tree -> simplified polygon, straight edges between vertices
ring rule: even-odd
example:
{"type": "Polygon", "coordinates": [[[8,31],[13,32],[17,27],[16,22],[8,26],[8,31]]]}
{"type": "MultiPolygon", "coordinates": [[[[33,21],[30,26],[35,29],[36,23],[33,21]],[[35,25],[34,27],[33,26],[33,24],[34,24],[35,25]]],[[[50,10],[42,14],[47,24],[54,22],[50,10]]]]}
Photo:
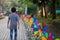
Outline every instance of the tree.
{"type": "Polygon", "coordinates": [[[45,7],[47,6],[45,6],[46,2],[45,4],[46,0],[41,0],[42,2],[42,17],[44,14],[45,18],[47,18],[46,9],[45,7]]]}
{"type": "Polygon", "coordinates": [[[16,1],[12,1],[12,5],[13,7],[17,7],[18,6],[18,2],[16,1]]]}
{"type": "Polygon", "coordinates": [[[45,18],[47,17],[47,14],[46,14],[46,7],[45,4],[46,4],[47,0],[33,0],[33,3],[36,4],[36,14],[38,14],[38,11],[39,11],[39,6],[41,6],[42,5],[42,12],[41,15],[43,17],[43,15],[45,16],[45,18]],[[45,14],[45,15],[44,14],[45,14]]]}
{"type": "Polygon", "coordinates": [[[36,18],[38,16],[38,12],[39,8],[38,4],[38,0],[33,0],[33,3],[36,4],[36,18]]]}
{"type": "Polygon", "coordinates": [[[0,12],[2,12],[2,9],[4,8],[2,8],[5,2],[4,1],[6,0],[0,0],[0,12]]]}
{"type": "Polygon", "coordinates": [[[29,8],[32,4],[31,0],[19,0],[20,5],[19,3],[20,6],[18,7],[22,7],[21,6],[25,9],[25,13],[27,16],[27,12],[28,6],[29,8]]]}
{"type": "Polygon", "coordinates": [[[56,19],[56,0],[51,0],[50,3],[51,1],[51,6],[50,4],[51,9],[52,19],[56,19]]]}

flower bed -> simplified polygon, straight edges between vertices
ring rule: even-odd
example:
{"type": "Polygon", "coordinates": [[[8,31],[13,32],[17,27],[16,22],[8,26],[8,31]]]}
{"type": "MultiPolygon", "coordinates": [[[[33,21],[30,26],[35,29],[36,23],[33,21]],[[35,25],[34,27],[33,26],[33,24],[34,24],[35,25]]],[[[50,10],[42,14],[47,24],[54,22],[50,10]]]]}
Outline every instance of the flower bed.
{"type": "Polygon", "coordinates": [[[44,22],[39,22],[37,18],[33,17],[29,19],[29,17],[24,15],[23,16],[22,18],[24,19],[25,25],[28,25],[26,27],[29,37],[30,40],[58,40],[56,39],[60,40],[60,38],[56,38],[54,34],[51,32],[47,32],[46,29],[46,24],[45,26],[44,22]]]}

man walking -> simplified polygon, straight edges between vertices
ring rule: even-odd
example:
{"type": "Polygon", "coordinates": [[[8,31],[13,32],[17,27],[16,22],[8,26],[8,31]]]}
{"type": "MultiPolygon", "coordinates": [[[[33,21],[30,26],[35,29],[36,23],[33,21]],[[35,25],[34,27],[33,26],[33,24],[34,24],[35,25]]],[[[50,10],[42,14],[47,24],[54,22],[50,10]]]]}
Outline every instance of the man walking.
{"type": "Polygon", "coordinates": [[[17,14],[16,13],[16,8],[14,6],[12,9],[11,7],[11,12],[13,12],[9,15],[7,24],[7,28],[11,28],[10,29],[10,40],[13,40],[13,29],[14,31],[14,40],[17,40],[17,25],[19,29],[20,23],[19,22],[19,18],[17,14]],[[9,27],[9,23],[10,23],[10,27],[9,27]]]}

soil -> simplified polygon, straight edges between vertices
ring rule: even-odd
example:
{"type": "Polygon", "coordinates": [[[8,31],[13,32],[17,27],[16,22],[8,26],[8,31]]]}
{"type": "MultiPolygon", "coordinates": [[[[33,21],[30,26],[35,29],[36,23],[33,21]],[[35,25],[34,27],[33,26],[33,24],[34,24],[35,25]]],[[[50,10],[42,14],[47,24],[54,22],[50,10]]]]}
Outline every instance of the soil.
{"type": "Polygon", "coordinates": [[[52,32],[56,37],[60,37],[60,22],[56,20],[52,20],[54,21],[49,21],[45,23],[47,27],[47,32],[52,32]]]}

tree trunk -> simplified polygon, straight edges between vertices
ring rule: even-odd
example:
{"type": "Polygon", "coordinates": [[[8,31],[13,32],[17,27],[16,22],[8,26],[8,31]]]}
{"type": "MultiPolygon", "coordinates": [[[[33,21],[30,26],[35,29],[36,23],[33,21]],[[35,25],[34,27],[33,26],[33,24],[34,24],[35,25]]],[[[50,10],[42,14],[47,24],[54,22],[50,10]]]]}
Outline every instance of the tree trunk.
{"type": "Polygon", "coordinates": [[[42,6],[41,17],[43,17],[43,8],[42,6]]]}
{"type": "Polygon", "coordinates": [[[38,11],[39,9],[38,4],[36,4],[36,18],[38,15],[38,11]]]}
{"type": "Polygon", "coordinates": [[[46,6],[44,7],[45,13],[45,18],[47,18],[46,6]]]}
{"type": "Polygon", "coordinates": [[[45,8],[43,6],[43,15],[45,18],[45,8]]]}
{"type": "Polygon", "coordinates": [[[56,6],[56,1],[54,0],[52,0],[51,7],[52,19],[56,19],[56,7],[55,4],[56,6]]]}
{"type": "Polygon", "coordinates": [[[0,6],[0,12],[2,12],[2,6],[0,6]]]}
{"type": "Polygon", "coordinates": [[[27,5],[25,5],[25,15],[27,15],[27,5]]]}
{"type": "Polygon", "coordinates": [[[46,9],[44,1],[42,4],[43,8],[42,6],[42,18],[44,15],[46,19],[47,17],[46,9]]]}

